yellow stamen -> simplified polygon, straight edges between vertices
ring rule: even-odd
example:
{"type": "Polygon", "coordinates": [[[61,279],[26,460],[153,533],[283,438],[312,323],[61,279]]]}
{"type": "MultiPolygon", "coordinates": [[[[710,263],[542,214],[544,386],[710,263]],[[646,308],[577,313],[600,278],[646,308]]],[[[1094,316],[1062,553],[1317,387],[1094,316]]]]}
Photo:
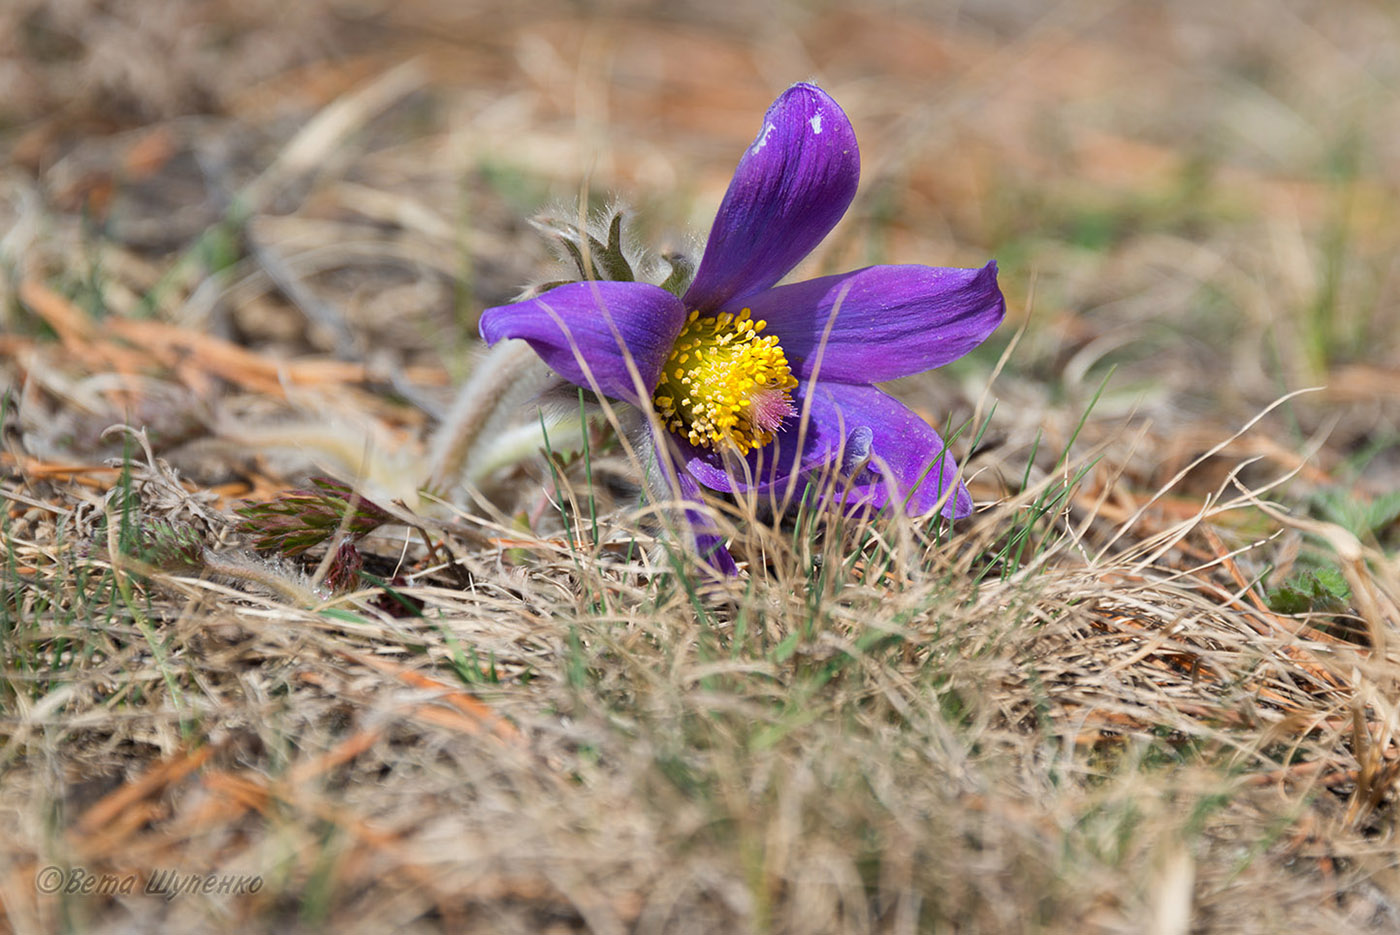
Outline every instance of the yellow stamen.
{"type": "Polygon", "coordinates": [[[798,385],[776,336],[760,336],[767,322],[751,320],[749,308],[736,315],[727,314],[704,318],[692,311],[667,360],[653,402],[665,426],[698,446],[713,447],[722,441],[733,444],[741,454],[770,443],[784,419],[794,414],[790,392],[798,385]]]}

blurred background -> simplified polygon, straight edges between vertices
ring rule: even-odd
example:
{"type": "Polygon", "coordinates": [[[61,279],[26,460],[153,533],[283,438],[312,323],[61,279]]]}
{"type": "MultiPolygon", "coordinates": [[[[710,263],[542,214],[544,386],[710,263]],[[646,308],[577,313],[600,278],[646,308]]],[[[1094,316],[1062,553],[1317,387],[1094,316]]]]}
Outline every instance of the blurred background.
{"type": "MultiPolygon", "coordinates": [[[[53,283],[91,313],[152,317],[277,355],[323,354],[361,363],[431,411],[473,361],[476,315],[545,274],[549,253],[524,222],[542,208],[622,197],[633,209],[633,232],[656,248],[698,244],[738,157],[775,94],[795,80],[816,79],[847,108],[861,141],[865,171],[853,210],[804,271],[815,274],[886,261],[973,266],[996,257],[1012,309],[1006,326],[981,353],[903,391],[931,415],[963,414],[1019,327],[1025,330],[995,391],[1003,409],[986,442],[1024,447],[1042,429],[1057,452],[1112,369],[1088,432],[1107,438],[1131,420],[1152,426],[1151,458],[1125,454],[1149,480],[1169,474],[1211,440],[1291,389],[1327,387],[1285,405],[1267,442],[1302,452],[1361,492],[1389,491],[1396,481],[1397,156],[1400,23],[1389,2],[1171,2],[606,3],[332,0],[9,0],[0,11],[0,257],[5,267],[4,327],[17,337],[36,334],[32,306],[16,299],[23,282],[53,283]]],[[[171,443],[194,430],[188,395],[172,394],[145,413],[171,443]]],[[[68,418],[50,446],[93,444],[104,413],[86,427],[68,418]]]]}

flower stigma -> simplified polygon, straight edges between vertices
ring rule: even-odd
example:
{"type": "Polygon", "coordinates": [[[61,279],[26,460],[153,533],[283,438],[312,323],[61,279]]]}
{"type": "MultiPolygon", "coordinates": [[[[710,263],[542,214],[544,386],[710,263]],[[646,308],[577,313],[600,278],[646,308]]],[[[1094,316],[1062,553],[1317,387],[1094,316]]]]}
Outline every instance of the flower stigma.
{"type": "Polygon", "coordinates": [[[714,447],[723,441],[732,444],[741,455],[770,443],[784,420],[795,413],[790,392],[798,385],[776,336],[760,336],[767,322],[751,320],[751,310],[743,309],[737,316],[729,313],[702,317],[698,311],[692,311],[671,352],[652,401],[665,427],[701,447],[714,447]]]}

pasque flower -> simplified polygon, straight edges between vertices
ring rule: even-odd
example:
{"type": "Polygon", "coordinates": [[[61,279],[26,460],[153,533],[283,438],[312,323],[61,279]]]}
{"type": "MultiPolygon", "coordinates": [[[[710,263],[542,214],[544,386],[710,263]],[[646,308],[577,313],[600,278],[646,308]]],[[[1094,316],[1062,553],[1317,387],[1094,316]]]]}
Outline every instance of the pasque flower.
{"type": "MultiPolygon", "coordinates": [[[[834,99],[812,84],[790,86],[769,108],[759,133],[741,159],[717,214],[694,279],[681,296],[654,285],[631,281],[585,281],[561,285],[536,297],[486,310],[479,325],[486,342],[523,338],[560,377],[604,396],[653,410],[663,430],[659,454],[683,501],[698,502],[702,487],[721,492],[788,490],[832,470],[845,473],[833,496],[843,505],[880,507],[891,501],[915,516],[938,508],[951,519],[970,514],[973,504],[942,439],[925,421],[874,384],[929,370],[961,357],[988,337],[1005,316],[994,261],[977,270],[886,264],[782,286],[776,284],[832,230],[853,200],[859,178],[859,156],[853,127],[834,99]]],[[[693,510],[699,548],[719,567],[732,572],[734,562],[693,510]]]]}

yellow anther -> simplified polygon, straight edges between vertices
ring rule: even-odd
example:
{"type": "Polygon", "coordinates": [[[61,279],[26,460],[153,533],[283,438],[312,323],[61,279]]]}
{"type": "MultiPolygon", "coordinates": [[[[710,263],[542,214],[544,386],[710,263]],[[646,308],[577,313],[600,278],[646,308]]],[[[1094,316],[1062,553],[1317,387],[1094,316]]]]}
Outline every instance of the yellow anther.
{"type": "Polygon", "coordinates": [[[727,313],[704,318],[692,310],[667,362],[653,401],[665,426],[698,446],[713,447],[723,442],[732,445],[742,454],[770,443],[785,419],[794,414],[791,392],[798,385],[776,336],[759,336],[767,322],[751,320],[749,308],[736,315],[727,313]]]}

